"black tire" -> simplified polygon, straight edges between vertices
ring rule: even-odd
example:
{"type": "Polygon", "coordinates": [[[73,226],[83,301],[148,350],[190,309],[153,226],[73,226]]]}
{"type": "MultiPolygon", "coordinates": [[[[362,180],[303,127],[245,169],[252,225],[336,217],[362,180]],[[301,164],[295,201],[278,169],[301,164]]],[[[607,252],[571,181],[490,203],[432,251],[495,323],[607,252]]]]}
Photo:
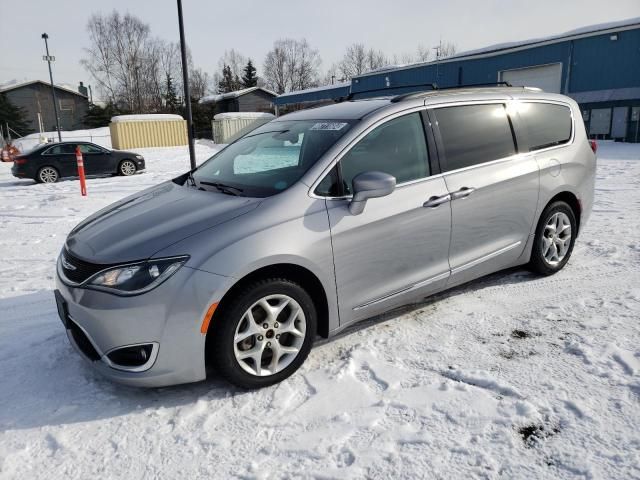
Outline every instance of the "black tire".
{"type": "Polygon", "coordinates": [[[46,165],[40,168],[37,173],[35,179],[37,183],[56,183],[60,178],[59,171],[55,167],[46,165]]]}
{"type": "Polygon", "coordinates": [[[277,278],[269,278],[250,283],[229,299],[224,299],[219,309],[215,314],[208,331],[206,341],[207,345],[206,349],[211,365],[229,382],[245,389],[255,389],[265,387],[280,382],[294,373],[302,364],[310,352],[316,332],[317,314],[313,301],[307,292],[298,284],[287,279],[277,278]],[[285,295],[296,301],[303,311],[306,325],[304,339],[298,352],[289,365],[278,372],[264,376],[258,376],[244,370],[234,352],[234,339],[237,328],[247,310],[259,300],[270,295],[285,295]]]}
{"type": "Polygon", "coordinates": [[[128,159],[124,159],[119,163],[118,168],[118,174],[122,176],[129,176],[134,175],[137,171],[137,167],[136,163],[132,160],[128,159]]]}
{"type": "Polygon", "coordinates": [[[578,232],[577,227],[577,223],[574,211],[568,204],[562,201],[556,201],[547,206],[541,215],[537,226],[533,244],[530,262],[528,268],[534,272],[546,276],[554,274],[562,269],[566,264],[571,256],[574,246],[576,237],[578,232]],[[554,264],[550,264],[545,257],[543,253],[543,237],[545,237],[545,227],[552,217],[558,213],[562,213],[568,217],[570,223],[571,233],[570,243],[567,251],[562,260],[554,264]]]}

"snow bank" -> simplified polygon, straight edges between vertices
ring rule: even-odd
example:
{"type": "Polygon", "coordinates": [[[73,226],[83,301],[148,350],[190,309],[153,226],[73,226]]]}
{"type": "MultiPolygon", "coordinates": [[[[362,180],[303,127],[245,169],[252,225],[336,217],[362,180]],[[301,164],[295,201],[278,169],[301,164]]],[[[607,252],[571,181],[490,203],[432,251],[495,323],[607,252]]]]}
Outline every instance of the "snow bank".
{"type": "Polygon", "coordinates": [[[232,119],[254,119],[269,118],[267,119],[275,118],[275,115],[269,113],[255,112],[228,112],[214,115],[214,120],[232,119]]]}
{"type": "MultiPolygon", "coordinates": [[[[91,142],[109,148],[112,146],[110,132],[108,127],[100,127],[102,128],[68,131],[61,131],[62,141],[84,141],[91,142]]],[[[13,144],[17,146],[21,152],[25,152],[43,143],[58,142],[58,137],[57,132],[52,132],[34,133],[20,138],[13,141],[13,144]]]]}
{"type": "MultiPolygon", "coordinates": [[[[356,325],[330,341],[318,341],[300,371],[280,384],[257,391],[237,390],[215,377],[198,384],[150,390],[129,389],[105,380],[72,350],[58,318],[53,295],[55,259],[70,229],[89,214],[120,198],[188,170],[187,147],[140,149],[147,161],[147,174],[87,180],[88,197],[81,198],[76,180],[41,186],[11,177],[8,165],[0,163],[0,245],[6,254],[0,267],[0,474],[4,478],[353,478],[636,478],[640,467],[638,428],[640,424],[640,228],[640,146],[600,141],[594,210],[564,271],[550,277],[537,277],[523,269],[512,269],[462,286],[417,305],[356,325]]],[[[199,163],[216,151],[199,142],[195,148],[199,163]]]]}
{"type": "Polygon", "coordinates": [[[130,115],[118,115],[111,118],[111,122],[115,123],[126,122],[153,121],[167,121],[184,120],[181,115],[173,114],[132,114],[130,115]]]}

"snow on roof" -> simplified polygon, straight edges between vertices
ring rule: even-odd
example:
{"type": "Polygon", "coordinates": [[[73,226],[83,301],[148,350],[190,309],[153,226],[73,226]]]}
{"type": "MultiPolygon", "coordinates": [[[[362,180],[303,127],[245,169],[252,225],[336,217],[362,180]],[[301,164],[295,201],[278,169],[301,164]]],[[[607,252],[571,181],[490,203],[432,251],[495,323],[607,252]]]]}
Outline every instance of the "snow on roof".
{"type": "MultiPolygon", "coordinates": [[[[26,86],[36,83],[41,83],[50,88],[51,83],[40,80],[31,80],[17,83],[9,84],[5,84],[0,87],[0,92],[5,92],[9,91],[26,86]]],[[[84,98],[88,98],[87,96],[67,86],[60,85],[58,84],[54,84],[55,88],[61,90],[71,93],[75,94],[84,98]]]]}
{"type": "Polygon", "coordinates": [[[227,99],[236,98],[241,96],[252,92],[257,90],[261,90],[265,92],[274,96],[278,95],[274,92],[270,90],[260,87],[251,87],[244,89],[235,91],[221,94],[209,95],[202,97],[199,101],[200,104],[208,103],[217,102],[227,99]]]}
{"type": "Polygon", "coordinates": [[[257,112],[228,112],[226,113],[221,113],[214,116],[214,120],[231,119],[236,119],[243,118],[248,119],[271,118],[276,118],[273,114],[269,113],[257,112]]]}
{"type": "Polygon", "coordinates": [[[132,114],[130,115],[120,115],[112,117],[111,120],[112,123],[132,122],[147,121],[167,121],[184,120],[181,115],[171,114],[132,114]]]}
{"type": "Polygon", "coordinates": [[[507,50],[522,48],[534,47],[542,43],[555,43],[569,40],[576,37],[600,35],[608,31],[618,29],[640,27],[640,17],[636,17],[629,19],[586,26],[559,34],[519,41],[500,43],[477,49],[461,52],[437,61],[420,62],[402,65],[391,65],[357,76],[362,77],[372,75],[384,72],[418,67],[419,66],[468,59],[466,58],[482,55],[496,55],[504,53],[507,50]]]}
{"type": "Polygon", "coordinates": [[[343,81],[345,82],[340,82],[328,85],[321,86],[297,91],[293,91],[279,95],[280,98],[290,96],[322,91],[340,88],[349,87],[351,86],[351,81],[343,81]]]}

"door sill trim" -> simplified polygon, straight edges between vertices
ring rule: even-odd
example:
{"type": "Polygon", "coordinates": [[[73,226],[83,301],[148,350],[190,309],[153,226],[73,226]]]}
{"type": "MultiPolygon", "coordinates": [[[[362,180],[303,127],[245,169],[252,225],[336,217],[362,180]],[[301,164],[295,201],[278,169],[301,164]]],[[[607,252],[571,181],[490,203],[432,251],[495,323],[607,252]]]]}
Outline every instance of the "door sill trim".
{"type": "Polygon", "coordinates": [[[397,291],[385,295],[376,299],[367,302],[359,306],[353,307],[352,311],[356,311],[379,304],[403,294],[413,291],[440,280],[444,280],[450,276],[450,272],[448,271],[443,273],[416,283],[397,291]]]}
{"type": "Polygon", "coordinates": [[[521,245],[522,241],[518,241],[491,253],[472,261],[452,269],[451,272],[452,275],[476,266],[511,250],[521,245]]]}

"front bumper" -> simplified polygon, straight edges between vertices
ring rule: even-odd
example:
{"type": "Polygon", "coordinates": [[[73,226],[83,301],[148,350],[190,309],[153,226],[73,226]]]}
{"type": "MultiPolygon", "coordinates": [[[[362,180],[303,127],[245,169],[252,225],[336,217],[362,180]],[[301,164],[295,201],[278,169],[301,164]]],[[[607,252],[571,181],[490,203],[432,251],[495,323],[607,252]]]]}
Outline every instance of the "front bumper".
{"type": "Polygon", "coordinates": [[[59,311],[71,343],[91,365],[103,375],[114,381],[134,386],[157,387],[199,381],[206,378],[205,361],[205,336],[199,332],[205,314],[211,303],[218,302],[227,284],[231,279],[183,266],[169,279],[153,290],[137,296],[126,297],[89,289],[69,286],[57,274],[56,282],[59,311]],[[151,345],[149,360],[139,368],[124,368],[113,363],[107,355],[114,350],[133,345],[151,345]]]}

